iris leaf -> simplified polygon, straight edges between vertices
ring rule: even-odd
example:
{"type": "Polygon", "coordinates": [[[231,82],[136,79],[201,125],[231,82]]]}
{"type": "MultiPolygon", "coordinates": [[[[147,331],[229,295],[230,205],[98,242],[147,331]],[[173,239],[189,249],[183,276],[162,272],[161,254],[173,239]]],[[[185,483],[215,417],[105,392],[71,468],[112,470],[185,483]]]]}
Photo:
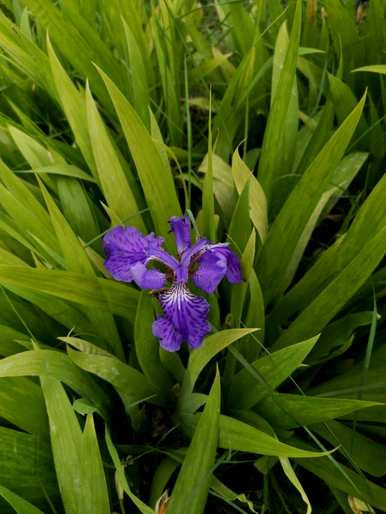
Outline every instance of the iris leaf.
{"type": "Polygon", "coordinates": [[[210,488],[212,471],[214,466],[219,434],[220,402],[220,378],[217,371],[216,377],[206,403],[206,405],[195,429],[193,437],[175,484],[168,509],[171,514],[178,514],[181,512],[188,514],[198,514],[202,513],[206,503],[206,499],[210,488]]]}

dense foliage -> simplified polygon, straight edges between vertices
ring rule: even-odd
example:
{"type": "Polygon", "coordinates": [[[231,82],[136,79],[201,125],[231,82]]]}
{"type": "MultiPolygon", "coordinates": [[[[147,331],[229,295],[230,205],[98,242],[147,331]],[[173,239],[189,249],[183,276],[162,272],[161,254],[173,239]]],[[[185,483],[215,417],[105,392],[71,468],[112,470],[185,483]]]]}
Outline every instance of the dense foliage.
{"type": "Polygon", "coordinates": [[[264,0],[199,2],[195,0],[0,0],[0,356],[0,512],[85,514],[140,513],[194,514],[209,513],[316,513],[386,511],[386,353],[384,313],[386,309],[386,190],[385,163],[386,61],[384,0],[372,0],[366,5],[342,0],[264,0]],[[238,285],[222,284],[214,295],[209,295],[211,332],[200,348],[172,353],[162,350],[150,331],[158,306],[150,293],[112,279],[103,264],[102,235],[119,223],[164,236],[168,252],[173,250],[168,218],[189,215],[196,232],[215,242],[226,241],[241,258],[244,281],[238,285]]]}

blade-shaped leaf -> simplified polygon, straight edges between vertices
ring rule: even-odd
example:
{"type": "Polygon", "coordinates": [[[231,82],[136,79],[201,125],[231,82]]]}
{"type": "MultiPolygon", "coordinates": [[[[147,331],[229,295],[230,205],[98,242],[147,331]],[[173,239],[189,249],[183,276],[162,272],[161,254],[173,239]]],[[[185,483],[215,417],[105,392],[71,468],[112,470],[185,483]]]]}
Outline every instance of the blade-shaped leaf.
{"type": "Polygon", "coordinates": [[[269,394],[283,382],[304,360],[315,345],[318,339],[318,336],[304,342],[295,344],[290,347],[272,353],[257,360],[247,368],[243,368],[234,378],[228,390],[227,404],[233,408],[238,409],[247,409],[257,404],[265,394],[269,394]]]}
{"type": "Polygon", "coordinates": [[[142,374],[134,368],[126,364],[112,356],[99,355],[80,352],[68,349],[68,353],[72,361],[81,368],[111,383],[121,397],[126,409],[129,411],[132,406],[138,402],[148,400],[156,401],[157,396],[153,388],[142,374]]]}
{"type": "Polygon", "coordinates": [[[250,190],[249,195],[249,202],[250,218],[260,237],[261,241],[265,241],[268,229],[268,222],[267,203],[264,191],[258,181],[251,172],[240,156],[237,149],[232,156],[232,174],[235,185],[239,195],[244,188],[247,181],[249,180],[249,186],[250,190]]]}
{"type": "Polygon", "coordinates": [[[118,115],[129,148],[134,161],[145,196],[157,232],[165,237],[169,237],[169,226],[167,222],[170,217],[179,215],[181,211],[171,173],[164,163],[158,149],[138,115],[118,88],[106,74],[99,70],[111,97],[118,115]]]}
{"type": "Polygon", "coordinates": [[[334,182],[331,183],[335,168],[339,163],[349,143],[360,118],[364,106],[365,95],[357,106],[330,139],[311,164],[295,187],[275,220],[261,254],[259,266],[261,280],[266,302],[270,302],[286,289],[291,282],[307,243],[325,205],[335,190],[334,182]]]}
{"type": "Polygon", "coordinates": [[[46,376],[60,380],[70,387],[79,394],[97,405],[99,411],[103,413],[108,412],[108,407],[109,403],[107,395],[91,376],[84,373],[76,366],[71,361],[66,355],[60,352],[51,350],[32,350],[13,355],[0,360],[0,377],[46,376]]]}
{"type": "Polygon", "coordinates": [[[57,480],[54,472],[51,452],[47,440],[36,435],[27,434],[19,431],[8,428],[0,427],[0,482],[2,486],[12,490],[12,492],[47,511],[48,506],[46,500],[47,496],[53,500],[57,499],[58,493],[57,480]]]}
{"type": "Polygon", "coordinates": [[[284,333],[280,337],[276,342],[274,348],[278,348],[287,346],[296,340],[303,339],[310,337],[321,331],[333,318],[363,284],[374,270],[386,253],[386,243],[385,239],[386,231],[385,227],[377,233],[358,254],[315,299],[296,319],[284,333]]]}
{"type": "Polygon", "coordinates": [[[138,295],[138,291],[124,284],[101,278],[88,277],[84,275],[61,270],[39,269],[17,266],[10,266],[0,265],[0,283],[7,287],[16,287],[23,289],[37,291],[83,305],[103,310],[107,308],[115,314],[134,320],[138,295]]]}
{"type": "MultiPolygon", "coordinates": [[[[297,1],[293,24],[287,49],[285,59],[277,55],[280,49],[276,50],[276,61],[281,61],[279,80],[276,73],[273,75],[271,108],[265,133],[259,165],[259,178],[268,200],[270,206],[275,194],[283,187],[283,177],[288,171],[288,162],[291,162],[290,155],[293,145],[293,131],[296,131],[297,118],[296,77],[296,64],[300,39],[302,2],[297,1]],[[279,147],[284,151],[278,151],[279,147]]],[[[278,44],[285,45],[283,29],[278,35],[278,44]]]]}
{"type": "Polygon", "coordinates": [[[116,470],[116,474],[117,482],[122,491],[126,493],[142,514],[154,514],[154,510],[148,506],[139,498],[132,492],[129,485],[125,474],[125,470],[118,453],[112,441],[110,434],[106,426],[105,435],[106,445],[116,470]]]}
{"type": "Polygon", "coordinates": [[[322,481],[335,488],[355,497],[359,497],[364,501],[383,511],[386,511],[386,493],[384,488],[370,481],[365,477],[356,473],[347,467],[340,464],[339,466],[344,472],[344,474],[338,469],[331,462],[326,459],[303,459],[298,463],[303,467],[319,477],[322,481]]]}
{"type": "Polygon", "coordinates": [[[313,427],[313,431],[315,432],[334,445],[339,445],[343,454],[349,453],[352,460],[355,464],[365,471],[376,477],[383,477],[386,473],[386,450],[384,445],[364,435],[357,430],[356,431],[342,423],[331,421],[323,425],[313,427]]]}
{"type": "MultiPolygon", "coordinates": [[[[35,434],[47,435],[47,420],[43,397],[39,386],[35,384],[32,380],[22,377],[10,377],[0,377],[0,417],[6,420],[16,426],[30,433],[35,434]]],[[[5,361],[1,360],[0,365],[5,361]]]]}
{"type": "Polygon", "coordinates": [[[3,486],[0,486],[0,494],[14,509],[17,514],[44,514],[42,511],[20,496],[14,493],[10,490],[3,486]]]}
{"type": "Polygon", "coordinates": [[[378,403],[359,400],[345,399],[325,398],[321,397],[296,395],[279,393],[275,393],[265,399],[258,405],[258,412],[274,426],[284,428],[292,428],[303,425],[309,425],[326,421],[344,416],[358,410],[369,408],[377,405],[378,403]]]}
{"type": "Polygon", "coordinates": [[[110,514],[109,502],[106,483],[101,459],[95,433],[92,422],[87,421],[84,433],[82,433],[76,415],[60,382],[53,378],[41,377],[41,384],[47,408],[50,427],[51,443],[59,486],[66,513],[71,514],[77,514],[91,510],[94,514],[110,514]]]}
{"type": "Polygon", "coordinates": [[[211,390],[203,412],[195,429],[194,434],[172,493],[170,504],[168,506],[168,511],[171,514],[178,514],[182,512],[189,514],[201,514],[204,510],[211,482],[211,476],[215,461],[219,432],[220,404],[220,379],[217,371],[216,377],[211,390]]]}
{"type": "Polygon", "coordinates": [[[325,251],[321,255],[300,281],[288,292],[278,304],[271,317],[280,323],[298,311],[306,308],[316,295],[322,291],[331,280],[347,267],[350,262],[355,258],[362,248],[367,245],[370,238],[385,226],[386,216],[386,206],[382,200],[386,193],[386,177],[381,178],[361,207],[347,232],[325,251]],[[372,231],[369,231],[369,219],[371,223],[372,231]]]}
{"type": "Polygon", "coordinates": [[[86,87],[86,103],[88,128],[91,146],[100,183],[108,205],[116,217],[123,223],[130,219],[130,224],[135,226],[140,230],[145,231],[145,227],[141,217],[135,196],[128,182],[123,166],[123,158],[118,154],[118,150],[114,146],[104,123],[99,113],[88,86],[86,87]]]}
{"type": "Polygon", "coordinates": [[[258,329],[229,329],[212,334],[205,339],[203,345],[198,349],[191,353],[187,370],[185,374],[182,389],[185,393],[192,392],[198,376],[211,359],[218,353],[234,342],[249,334],[254,332],[258,329]]]}
{"type": "Polygon", "coordinates": [[[222,415],[220,418],[220,431],[219,446],[222,448],[236,450],[264,455],[305,458],[322,456],[325,454],[299,449],[281,442],[277,439],[253,427],[234,418],[222,415]]]}

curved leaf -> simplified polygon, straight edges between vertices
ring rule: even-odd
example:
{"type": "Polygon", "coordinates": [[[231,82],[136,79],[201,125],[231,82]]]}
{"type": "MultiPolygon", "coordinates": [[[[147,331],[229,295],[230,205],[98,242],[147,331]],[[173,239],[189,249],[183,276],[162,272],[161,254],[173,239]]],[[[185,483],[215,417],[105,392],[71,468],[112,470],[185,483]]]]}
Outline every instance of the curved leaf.
{"type": "Polygon", "coordinates": [[[115,357],[95,354],[89,354],[68,349],[68,355],[75,364],[81,368],[89,372],[94,374],[112,384],[120,396],[128,412],[136,403],[150,399],[156,402],[157,400],[154,388],[149,384],[144,375],[132,367],[124,363],[115,357]]]}
{"type": "Polygon", "coordinates": [[[71,361],[68,356],[60,352],[51,350],[32,350],[13,355],[0,360],[0,377],[40,376],[46,376],[55,378],[63,382],[79,394],[97,405],[99,410],[104,413],[108,412],[109,401],[107,395],[92,377],[84,373],[76,366],[71,361]]]}
{"type": "Polygon", "coordinates": [[[251,329],[232,329],[220,331],[205,338],[204,342],[201,347],[193,351],[190,355],[188,366],[184,378],[181,396],[193,391],[197,379],[200,373],[212,358],[221,351],[234,342],[249,334],[254,333],[257,329],[253,328],[251,329]]]}

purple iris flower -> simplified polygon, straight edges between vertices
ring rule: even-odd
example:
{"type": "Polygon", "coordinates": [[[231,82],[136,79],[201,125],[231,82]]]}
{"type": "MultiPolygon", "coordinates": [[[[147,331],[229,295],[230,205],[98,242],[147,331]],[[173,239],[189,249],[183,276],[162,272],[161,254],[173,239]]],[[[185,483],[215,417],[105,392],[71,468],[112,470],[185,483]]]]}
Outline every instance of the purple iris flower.
{"type": "Polygon", "coordinates": [[[189,280],[206,293],[213,293],[224,277],[231,283],[239,283],[242,279],[239,259],[226,243],[213,244],[205,238],[200,237],[194,244],[191,240],[189,217],[172,217],[169,221],[171,229],[175,237],[178,255],[178,259],[166,252],[163,248],[164,239],[153,234],[145,235],[135,228],[119,226],[112,229],[105,236],[103,241],[106,257],[105,266],[116,280],[127,282],[135,282],[140,288],[154,290],[164,313],[153,322],[152,330],[154,335],[160,339],[161,346],[168,351],[179,351],[182,342],[187,342],[193,349],[201,345],[203,339],[210,330],[210,326],[208,322],[209,304],[204,298],[194,295],[188,288],[189,280]]]}

